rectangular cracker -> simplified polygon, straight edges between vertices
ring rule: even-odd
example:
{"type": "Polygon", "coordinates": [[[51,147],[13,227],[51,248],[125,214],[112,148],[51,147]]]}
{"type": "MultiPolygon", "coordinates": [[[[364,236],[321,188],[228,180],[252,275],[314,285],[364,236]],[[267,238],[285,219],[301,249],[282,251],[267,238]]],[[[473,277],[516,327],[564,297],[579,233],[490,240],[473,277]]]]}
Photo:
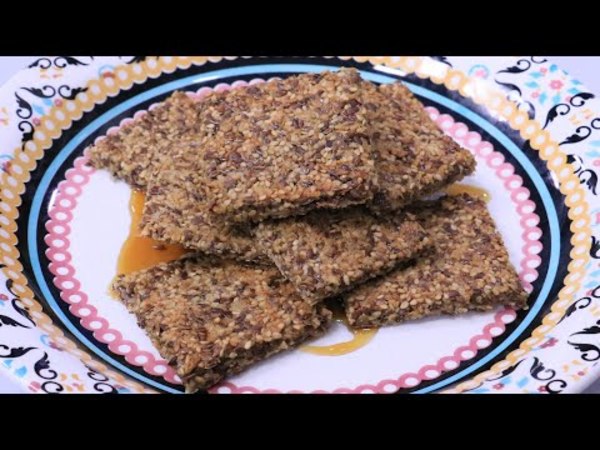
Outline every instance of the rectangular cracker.
{"type": "Polygon", "coordinates": [[[379,217],[374,216],[365,207],[353,207],[342,210],[332,210],[314,211],[303,217],[261,223],[256,227],[255,234],[258,244],[277,266],[284,276],[292,282],[301,296],[311,302],[315,303],[325,298],[339,294],[366,280],[385,273],[401,263],[415,257],[427,244],[425,232],[410,214],[394,213],[379,217]]]}
{"type": "Polygon", "coordinates": [[[183,92],[175,92],[172,96],[144,115],[123,126],[115,133],[107,136],[89,148],[90,165],[98,169],[107,169],[115,178],[123,180],[133,187],[140,189],[145,188],[153,175],[158,169],[170,156],[169,149],[173,144],[184,142],[191,139],[200,132],[198,127],[196,102],[183,92]]]}
{"type": "Polygon", "coordinates": [[[362,204],[372,198],[376,177],[365,108],[361,105],[360,76],[355,69],[343,69],[338,72],[293,76],[282,80],[275,80],[230,92],[226,101],[203,105],[199,114],[200,120],[207,123],[218,122],[213,134],[200,143],[207,149],[204,156],[213,212],[228,221],[245,222],[302,214],[316,208],[341,208],[355,204],[362,204]]]}
{"type": "Polygon", "coordinates": [[[175,92],[172,96],[143,116],[124,126],[115,134],[108,136],[90,148],[89,156],[92,166],[109,170],[114,176],[125,181],[133,187],[146,189],[146,203],[141,225],[142,234],[160,241],[180,245],[209,254],[224,255],[250,261],[264,261],[268,260],[256,248],[249,233],[229,227],[209,216],[201,172],[193,173],[191,163],[194,159],[194,154],[202,155],[197,140],[211,131],[199,122],[197,117],[200,104],[193,100],[185,93],[175,92]],[[194,183],[193,190],[190,182],[194,183]]]}
{"type": "Polygon", "coordinates": [[[283,279],[275,267],[254,266],[223,260],[215,262],[195,256],[154,267],[150,269],[117,278],[113,286],[120,298],[134,315],[161,355],[172,365],[183,382],[188,393],[210,387],[228,376],[233,375],[270,356],[298,345],[309,338],[320,334],[331,320],[332,313],[323,306],[313,307],[299,297],[290,283],[283,279]]]}
{"type": "Polygon", "coordinates": [[[475,170],[476,162],[469,151],[460,147],[457,143],[443,133],[430,117],[424,107],[403,84],[398,83],[376,86],[365,82],[363,88],[363,102],[368,111],[372,130],[372,140],[378,180],[378,190],[371,205],[375,211],[396,210],[461,179],[475,170]]]}
{"type": "Polygon", "coordinates": [[[345,296],[345,305],[348,321],[353,327],[364,328],[378,327],[438,314],[459,314],[474,310],[485,311],[501,305],[519,308],[526,307],[527,296],[510,261],[502,239],[483,201],[466,195],[460,195],[425,203],[413,209],[433,243],[435,249],[418,258],[416,263],[406,268],[399,268],[387,275],[371,281],[359,287],[345,296]]]}
{"type": "Polygon", "coordinates": [[[173,148],[172,153],[177,156],[168,164],[164,166],[148,184],[144,209],[140,225],[141,234],[159,241],[176,244],[211,255],[219,255],[247,261],[268,262],[269,260],[257,247],[255,242],[249,231],[244,226],[232,226],[223,222],[210,213],[202,172],[198,170],[193,170],[192,154],[201,154],[202,150],[192,143],[179,150],[173,148]]]}

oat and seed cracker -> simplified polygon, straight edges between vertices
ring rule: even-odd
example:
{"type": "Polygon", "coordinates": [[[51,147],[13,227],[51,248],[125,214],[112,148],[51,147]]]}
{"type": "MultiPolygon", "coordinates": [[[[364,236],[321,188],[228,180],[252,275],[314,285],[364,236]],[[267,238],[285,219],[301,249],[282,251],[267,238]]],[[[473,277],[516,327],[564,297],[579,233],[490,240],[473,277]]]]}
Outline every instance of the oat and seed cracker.
{"type": "Polygon", "coordinates": [[[521,284],[518,276],[510,261],[502,239],[483,201],[466,195],[445,198],[432,202],[426,202],[413,209],[433,244],[433,251],[424,254],[408,267],[396,269],[390,273],[360,286],[345,296],[346,315],[350,324],[357,328],[378,327],[438,314],[460,314],[475,310],[486,311],[502,305],[517,308],[525,308],[528,297],[521,284]]]}
{"type": "Polygon", "coordinates": [[[209,212],[209,204],[206,196],[205,185],[201,171],[192,169],[192,162],[188,161],[193,153],[202,153],[195,143],[171,151],[175,156],[169,165],[162,168],[148,184],[144,208],[140,226],[141,234],[159,241],[176,244],[211,255],[220,255],[246,261],[267,262],[268,258],[258,249],[250,231],[241,225],[231,226],[216,218],[209,212]]]}
{"type": "Polygon", "coordinates": [[[326,72],[318,74],[304,74],[232,91],[226,101],[203,105],[199,113],[200,120],[207,124],[216,123],[213,134],[203,141],[205,170],[209,183],[213,212],[228,221],[247,222],[302,214],[316,208],[341,208],[355,204],[362,204],[372,199],[376,178],[368,123],[362,101],[360,74],[354,69],[343,69],[337,72],[326,72]],[[231,103],[244,106],[232,109],[231,103]]]}
{"type": "Polygon", "coordinates": [[[312,212],[305,216],[260,223],[255,231],[255,236],[261,249],[277,266],[285,277],[292,282],[301,296],[314,303],[349,290],[358,284],[392,269],[400,263],[405,262],[419,254],[426,245],[425,232],[410,214],[393,213],[377,217],[363,207],[358,206],[340,210],[324,210],[312,212]]]}
{"type": "Polygon", "coordinates": [[[192,139],[199,133],[196,102],[183,92],[175,92],[174,94],[141,117],[124,126],[114,134],[108,135],[96,144],[89,148],[90,165],[98,169],[107,169],[115,178],[123,180],[133,187],[139,189],[144,189],[164,161],[168,159],[170,155],[169,150],[172,145],[192,139]]]}
{"type": "Polygon", "coordinates": [[[430,117],[424,107],[402,83],[387,84],[378,86],[365,82],[363,89],[363,101],[369,115],[378,183],[378,189],[371,206],[375,211],[396,210],[463,178],[475,171],[476,161],[468,150],[462,148],[454,141],[443,133],[430,117]]]}
{"type": "Polygon", "coordinates": [[[208,388],[226,377],[240,372],[255,363],[275,354],[294,347],[314,336],[321,334],[331,320],[332,313],[321,305],[314,307],[299,297],[291,284],[284,279],[275,267],[255,266],[223,260],[217,261],[195,256],[157,266],[140,272],[118,277],[113,286],[120,298],[134,315],[162,356],[173,366],[189,392],[208,388]]]}

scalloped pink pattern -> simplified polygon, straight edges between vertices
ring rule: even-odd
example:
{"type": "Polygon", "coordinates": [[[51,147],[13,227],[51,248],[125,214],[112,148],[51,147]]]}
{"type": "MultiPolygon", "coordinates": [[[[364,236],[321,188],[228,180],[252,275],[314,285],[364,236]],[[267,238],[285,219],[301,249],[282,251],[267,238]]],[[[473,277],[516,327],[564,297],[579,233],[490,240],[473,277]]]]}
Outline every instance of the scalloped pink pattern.
{"type": "MultiPolygon", "coordinates": [[[[478,350],[488,347],[494,338],[504,333],[506,324],[511,323],[516,317],[516,312],[511,309],[504,309],[496,313],[493,322],[485,326],[482,333],[471,338],[468,345],[457,348],[452,355],[441,358],[436,364],[423,366],[417,373],[408,373],[401,375],[397,380],[385,379],[374,385],[364,384],[354,388],[338,388],[332,391],[316,390],[308,392],[313,394],[328,393],[392,393],[402,388],[413,388],[425,380],[432,380],[440,376],[443,372],[455,369],[461,362],[474,358],[478,350]]],[[[210,393],[306,393],[299,390],[293,390],[285,392],[273,389],[260,390],[251,386],[238,386],[226,381],[210,389],[210,393]]]]}
{"type": "Polygon", "coordinates": [[[48,247],[46,254],[50,261],[49,270],[55,277],[52,282],[60,291],[60,298],[70,305],[69,310],[72,314],[81,319],[81,325],[92,332],[95,339],[108,345],[111,352],[124,356],[128,363],[138,366],[142,366],[147,373],[158,376],[162,376],[168,382],[175,383],[179,381],[175,372],[164,360],[157,360],[151,353],[140,350],[134,342],[124,339],[119,331],[111,328],[107,320],[99,316],[96,308],[88,303],[88,295],[81,290],[81,286],[75,275],[75,269],[71,264],[72,257],[69,251],[70,243],[68,237],[71,231],[69,224],[73,216],[72,212],[77,204],[77,197],[81,194],[83,186],[88,183],[91,175],[96,171],[86,164],[88,156],[82,156],[75,160],[74,167],[66,172],[65,180],[59,184],[58,191],[55,202],[49,213],[50,219],[45,226],[48,233],[44,239],[48,247]]]}
{"type": "MultiPolygon", "coordinates": [[[[71,265],[70,242],[68,238],[71,230],[69,224],[73,217],[73,211],[77,204],[77,198],[95,170],[87,165],[87,153],[83,154],[65,174],[65,180],[59,184],[55,203],[49,213],[50,219],[46,224],[47,234],[44,239],[48,247],[46,254],[50,261],[49,269],[55,277],[53,283],[61,291],[60,298],[70,305],[69,309],[72,314],[81,319],[81,325],[92,332],[95,339],[108,345],[111,352],[124,356],[128,363],[140,367],[149,374],[161,377],[169,383],[180,384],[180,379],[166,361],[138,348],[134,342],[124,339],[119,331],[111,328],[107,320],[99,316],[96,308],[88,303],[88,299],[75,276],[75,268],[71,265]]],[[[525,243],[522,249],[523,256],[519,272],[522,283],[529,292],[532,288],[531,284],[539,276],[536,269],[542,262],[538,255],[542,249],[540,239],[542,232],[537,226],[540,218],[534,213],[535,205],[529,198],[529,191],[524,187],[522,178],[514,173],[514,168],[506,162],[502,154],[495,151],[490,143],[482,140],[478,133],[469,131],[465,124],[456,121],[448,114],[440,114],[437,109],[429,106],[428,111],[433,120],[449,135],[495,170],[496,175],[504,181],[504,185],[511,193],[511,197],[521,218],[520,223],[523,230],[522,237],[525,243]]],[[[472,337],[467,345],[457,348],[452,355],[443,357],[435,365],[426,365],[416,372],[403,374],[397,380],[385,379],[374,385],[366,384],[353,388],[337,388],[333,393],[390,393],[402,388],[412,388],[427,380],[433,380],[446,371],[455,369],[461,362],[474,358],[478,351],[491,345],[494,338],[504,333],[506,325],[516,319],[516,313],[508,308],[495,313],[493,322],[485,326],[481,334],[472,337]]],[[[250,386],[238,386],[226,381],[212,388],[209,392],[218,393],[280,393],[275,389],[260,390],[250,386]]],[[[218,92],[264,82],[261,78],[247,82],[237,81],[232,84],[219,84],[213,89],[218,92]]],[[[117,126],[111,128],[107,131],[108,135],[115,133],[122,127],[144,116],[147,111],[137,111],[133,117],[125,119],[117,126]]],[[[213,90],[206,87],[188,95],[196,100],[203,98],[213,90]]],[[[323,390],[316,390],[311,393],[328,393],[323,390]]],[[[288,393],[302,393],[298,389],[288,393]]],[[[153,109],[157,103],[148,108],[153,109]]]]}

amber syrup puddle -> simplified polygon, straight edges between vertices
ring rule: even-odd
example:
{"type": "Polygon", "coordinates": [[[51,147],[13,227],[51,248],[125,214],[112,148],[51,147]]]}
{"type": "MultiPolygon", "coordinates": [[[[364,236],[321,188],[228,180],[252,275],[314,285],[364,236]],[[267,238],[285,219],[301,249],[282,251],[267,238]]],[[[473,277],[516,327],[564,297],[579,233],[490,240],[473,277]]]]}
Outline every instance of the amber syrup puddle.
{"type": "Polygon", "coordinates": [[[444,192],[451,196],[463,194],[468,194],[474,197],[484,201],[487,203],[491,200],[491,195],[487,190],[478,187],[465,184],[453,184],[444,190],[444,192]]]}
{"type": "Polygon", "coordinates": [[[378,330],[376,329],[355,329],[351,328],[347,321],[342,305],[337,302],[334,304],[329,305],[333,312],[333,316],[335,321],[342,324],[351,332],[353,336],[351,340],[325,346],[305,345],[299,348],[300,350],[309,353],[322,356],[341,356],[355,351],[367,345],[374,337],[378,330]]]}
{"type": "MultiPolygon", "coordinates": [[[[122,246],[119,255],[117,265],[117,275],[127,274],[152,267],[158,264],[171,261],[176,259],[189,252],[180,245],[168,245],[140,235],[139,230],[145,199],[145,193],[135,190],[131,192],[130,204],[131,222],[129,234],[122,246]]],[[[110,293],[114,298],[114,293],[110,293]]]]}

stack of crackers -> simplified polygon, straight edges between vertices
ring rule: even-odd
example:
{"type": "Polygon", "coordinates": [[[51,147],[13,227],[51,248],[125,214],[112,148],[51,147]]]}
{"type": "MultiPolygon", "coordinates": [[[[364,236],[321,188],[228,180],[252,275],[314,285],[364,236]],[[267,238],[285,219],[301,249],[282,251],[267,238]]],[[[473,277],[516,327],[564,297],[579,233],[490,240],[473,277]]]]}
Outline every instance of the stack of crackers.
{"type": "Polygon", "coordinates": [[[417,99],[400,83],[378,86],[362,80],[357,70],[343,69],[336,72],[305,74],[209,95],[198,101],[179,91],[143,117],[102,140],[90,149],[91,163],[147,194],[140,233],[162,242],[182,245],[192,252],[179,260],[116,278],[113,288],[161,353],[175,367],[188,392],[204,389],[274,354],[295,347],[325,331],[333,316],[323,301],[334,298],[342,300],[349,325],[359,328],[375,328],[442,313],[456,314],[474,310],[486,311],[501,305],[524,308],[527,298],[488,210],[481,200],[465,195],[423,200],[476,170],[473,156],[439,130],[417,99]]]}

